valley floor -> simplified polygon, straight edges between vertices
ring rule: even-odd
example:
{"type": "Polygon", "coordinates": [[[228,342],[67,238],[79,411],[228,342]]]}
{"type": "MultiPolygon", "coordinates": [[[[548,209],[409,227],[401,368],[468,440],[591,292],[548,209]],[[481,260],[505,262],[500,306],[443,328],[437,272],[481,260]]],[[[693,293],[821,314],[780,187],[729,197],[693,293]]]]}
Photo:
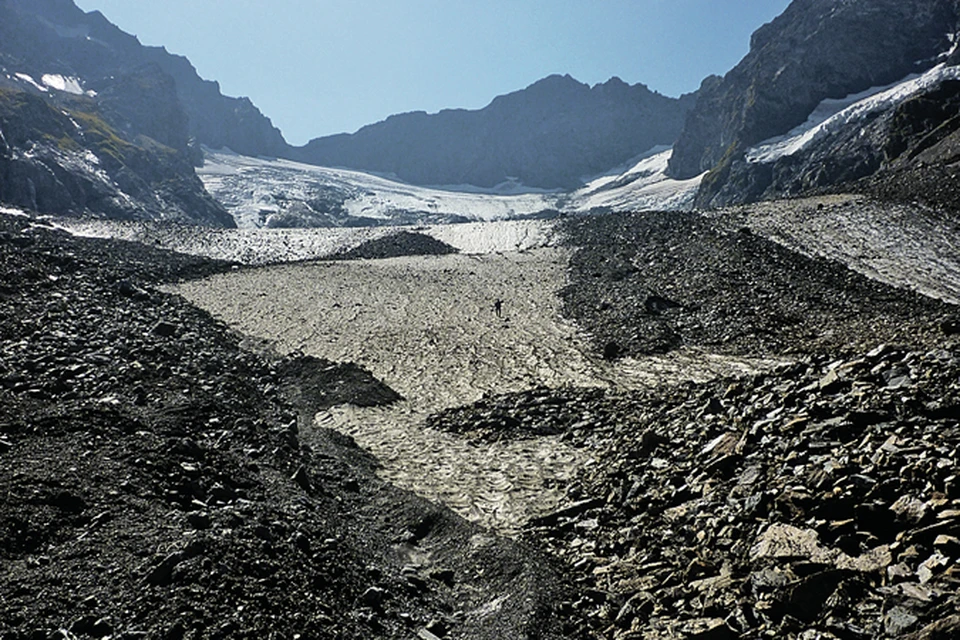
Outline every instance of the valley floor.
{"type": "MultiPolygon", "coordinates": [[[[258,388],[289,385],[281,371],[321,362],[329,394],[357,384],[334,372],[332,361],[356,363],[403,397],[393,404],[361,407],[362,402],[307,403],[298,430],[266,429],[263,438],[292,438],[293,450],[274,449],[261,467],[282,469],[270,489],[288,497],[312,484],[301,504],[344,525],[329,537],[363,535],[347,545],[362,565],[366,541],[376,576],[357,574],[347,554],[344,579],[355,600],[323,614],[371,637],[404,637],[403,619],[419,637],[781,638],[937,638],[960,632],[960,487],[955,470],[960,448],[960,276],[955,224],[925,211],[893,208],[850,195],[740,208],[709,216],[687,213],[613,215],[556,222],[495,223],[418,229],[465,251],[461,254],[280,265],[286,259],[314,258],[380,237],[379,231],[269,231],[194,237],[149,226],[120,227],[125,237],[266,266],[202,267],[217,273],[164,288],[203,309],[253,344],[268,345],[277,360],[257,381],[258,388]]],[[[205,540],[219,531],[223,506],[204,494],[185,512],[213,514],[213,530],[191,534],[205,540]]],[[[30,547],[11,556],[22,594],[39,552],[30,547]]],[[[297,549],[297,537],[272,532],[278,550],[297,549]]],[[[314,547],[308,569],[323,575],[324,555],[314,547]]],[[[23,339],[26,319],[10,324],[8,342],[23,339]]],[[[171,563],[177,567],[194,561],[187,545],[171,563]]],[[[29,385],[10,384],[8,394],[30,395],[29,385]]],[[[295,517],[286,513],[274,519],[296,531],[295,517]]],[[[26,622],[3,637],[29,637],[26,622]]],[[[26,493],[11,505],[30,514],[26,493]]],[[[86,234],[118,233],[88,224],[86,234]]],[[[11,440],[28,429],[8,425],[11,440]]],[[[310,519],[308,535],[323,534],[310,519]]]]}
{"type": "Polygon", "coordinates": [[[691,352],[611,362],[590,353],[589,341],[561,316],[558,292],[566,283],[569,249],[541,248],[523,252],[394,258],[386,260],[308,263],[239,271],[181,284],[174,290],[245,334],[272,342],[284,353],[300,351],[320,358],[358,363],[403,396],[403,400],[383,408],[334,407],[317,416],[318,423],[349,435],[381,461],[383,478],[446,505],[473,521],[511,535],[529,520],[563,507],[564,488],[589,457],[552,436],[524,442],[478,443],[425,427],[427,417],[440,411],[473,403],[485,396],[562,387],[642,388],[655,384],[756,370],[773,362],[702,355],[691,352]],[[495,301],[502,302],[501,314],[496,313],[495,301]]]}

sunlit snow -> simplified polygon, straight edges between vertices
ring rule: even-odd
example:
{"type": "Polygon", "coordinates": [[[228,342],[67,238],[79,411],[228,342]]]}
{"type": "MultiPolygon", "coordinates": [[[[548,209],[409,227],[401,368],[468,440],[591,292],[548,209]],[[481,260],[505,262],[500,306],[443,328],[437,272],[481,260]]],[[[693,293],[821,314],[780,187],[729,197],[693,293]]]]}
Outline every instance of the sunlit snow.
{"type": "Polygon", "coordinates": [[[594,180],[572,194],[571,205],[574,213],[599,209],[607,209],[616,211],[663,210],[687,210],[691,209],[703,175],[687,180],[674,180],[666,176],[667,165],[672,155],[672,149],[660,147],[655,154],[644,158],[626,171],[618,175],[606,176],[594,180]]]}
{"type": "Polygon", "coordinates": [[[97,92],[91,91],[84,91],[81,80],[74,77],[68,77],[57,74],[43,74],[39,82],[26,73],[19,72],[7,77],[11,79],[16,79],[29,85],[40,92],[49,93],[50,89],[75,95],[80,95],[95,96],[97,92]]]}
{"type": "Polygon", "coordinates": [[[15,208],[11,208],[4,206],[0,206],[0,214],[1,214],[19,217],[32,217],[28,213],[20,209],[15,208]]]}
{"type": "Polygon", "coordinates": [[[14,73],[15,77],[21,81],[27,83],[31,85],[35,88],[43,92],[47,92],[48,89],[35,81],[31,76],[23,73],[14,73]]]}
{"type": "Polygon", "coordinates": [[[946,80],[960,78],[960,67],[941,64],[921,75],[912,75],[897,83],[882,87],[878,87],[840,99],[826,99],[815,109],[806,122],[784,135],[769,139],[748,150],[745,159],[752,163],[770,163],[802,151],[814,142],[863,121],[871,114],[891,107],[946,80]]]}
{"type": "Polygon", "coordinates": [[[80,80],[76,78],[53,74],[44,74],[41,79],[42,83],[46,86],[53,89],[75,95],[83,95],[84,91],[81,86],[80,80]]]}
{"type": "MultiPolygon", "coordinates": [[[[269,225],[272,217],[297,207],[338,207],[350,218],[388,224],[402,217],[426,222],[449,221],[484,221],[517,219],[560,213],[583,213],[599,209],[621,211],[644,209],[690,209],[701,179],[677,181],[666,178],[665,171],[671,150],[660,148],[623,171],[596,179],[574,192],[530,192],[507,195],[466,187],[461,190],[415,186],[357,171],[321,167],[282,160],[246,157],[226,150],[206,150],[204,167],[197,170],[207,189],[233,216],[242,229],[269,225]]],[[[521,189],[519,184],[500,185],[500,190],[521,189]]]]}

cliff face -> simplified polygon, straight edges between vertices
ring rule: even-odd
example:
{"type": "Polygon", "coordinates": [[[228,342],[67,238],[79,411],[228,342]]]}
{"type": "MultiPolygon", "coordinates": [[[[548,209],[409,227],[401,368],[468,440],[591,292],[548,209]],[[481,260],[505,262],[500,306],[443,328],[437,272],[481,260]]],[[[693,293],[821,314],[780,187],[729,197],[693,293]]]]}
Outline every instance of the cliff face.
{"type": "Polygon", "coordinates": [[[60,74],[81,79],[92,86],[101,85],[112,77],[128,75],[145,66],[154,65],[173,78],[176,94],[186,115],[189,135],[199,143],[218,148],[227,146],[239,153],[250,155],[282,155],[288,147],[280,132],[248,99],[222,96],[218,83],[201,79],[187,58],[170,54],[162,47],[145,47],[134,37],[123,32],[98,12],[85,13],[70,0],[3,0],[0,4],[0,55],[7,66],[37,77],[41,74],[60,74]]]}
{"type": "Polygon", "coordinates": [[[657,145],[672,145],[694,100],[691,95],[676,100],[652,92],[642,85],[630,86],[616,78],[592,88],[567,76],[550,76],[521,91],[498,97],[482,110],[447,110],[431,115],[421,112],[393,116],[350,135],[345,134],[313,140],[294,154],[299,161],[392,174],[415,184],[442,185],[467,184],[491,188],[511,178],[530,186],[546,188],[569,188],[579,186],[583,177],[610,169],[657,145]]]}
{"type": "Polygon", "coordinates": [[[676,144],[669,168],[672,176],[686,179],[734,159],[749,146],[802,124],[817,105],[826,98],[839,98],[877,86],[885,85],[934,65],[938,55],[950,49],[950,36],[957,31],[959,10],[956,0],[794,0],[783,14],[754,33],[749,54],[723,78],[709,78],[701,88],[699,100],[690,114],[676,144]]]}
{"type": "Polygon", "coordinates": [[[705,208],[839,190],[865,191],[889,200],[923,201],[932,206],[957,210],[960,199],[958,186],[960,150],[960,91],[960,69],[955,74],[935,83],[928,89],[888,105],[883,105],[812,140],[796,152],[769,160],[734,158],[706,176],[697,197],[698,205],[705,208]]]}
{"type": "Polygon", "coordinates": [[[200,161],[197,128],[184,105],[177,80],[163,69],[178,62],[161,50],[148,50],[95,13],[86,15],[69,0],[0,0],[0,201],[44,214],[101,216],[120,219],[170,219],[215,226],[234,226],[231,216],[207,194],[193,167],[200,161]]]}
{"type": "MultiPolygon", "coordinates": [[[[0,88],[0,202],[44,214],[65,215],[92,215],[125,220],[175,220],[212,226],[235,226],[232,217],[208,195],[195,172],[189,154],[132,129],[131,121],[139,119],[141,113],[131,109],[121,92],[105,99],[102,106],[88,96],[62,96],[55,101],[23,91],[0,88]],[[130,120],[123,119],[123,112],[129,112],[130,120]],[[108,120],[128,125],[113,126],[108,120]]],[[[161,110],[170,106],[169,94],[160,90],[160,98],[152,104],[161,110]]],[[[169,122],[185,124],[185,115],[175,110],[169,122]]],[[[171,128],[169,138],[177,137],[176,128],[171,128]]],[[[141,76],[127,81],[134,82],[145,79],[141,76]]]]}

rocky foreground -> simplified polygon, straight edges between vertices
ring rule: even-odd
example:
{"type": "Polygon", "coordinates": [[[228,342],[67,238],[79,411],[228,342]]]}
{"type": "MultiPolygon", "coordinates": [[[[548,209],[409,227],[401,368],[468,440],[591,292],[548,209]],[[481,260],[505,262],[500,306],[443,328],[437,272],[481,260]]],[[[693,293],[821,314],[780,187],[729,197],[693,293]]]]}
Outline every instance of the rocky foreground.
{"type": "Polygon", "coordinates": [[[960,325],[956,307],[869,280],[838,263],[786,250],[731,220],[639,214],[570,221],[565,230],[576,248],[563,305],[592,337],[595,358],[619,359],[684,347],[726,354],[774,357],[785,363],[762,374],[636,390],[567,387],[498,395],[430,416],[429,425],[474,442],[558,437],[590,460],[564,489],[567,506],[526,523],[517,542],[503,539],[377,478],[377,461],[346,438],[312,424],[314,413],[337,404],[388,404],[397,396],[362,369],[294,353],[284,358],[159,288],[160,283],[235,269],[230,263],[191,258],[131,243],[77,239],[21,216],[0,216],[0,400],[5,408],[0,421],[0,558],[0,638],[212,638],[216,637],[391,638],[952,638],[960,634],[960,480],[960,325]]]}
{"type": "Polygon", "coordinates": [[[446,422],[473,438],[527,438],[560,431],[566,441],[589,450],[596,460],[568,490],[572,506],[529,524],[524,537],[551,550],[576,568],[583,598],[577,603],[600,638],[948,638],[960,633],[960,476],[956,475],[960,446],[960,353],[955,339],[942,348],[923,353],[883,346],[861,356],[833,361],[815,356],[765,375],[626,395],[599,391],[534,392],[491,400],[434,421],[435,427],[446,422]]]}
{"type": "Polygon", "coordinates": [[[569,638],[569,622],[555,610],[572,599],[554,561],[531,548],[498,538],[448,512],[376,479],[376,461],[338,434],[309,427],[314,411],[336,404],[389,402],[396,396],[358,368],[300,356],[279,359],[179,298],[157,290],[158,283],[230,269],[231,265],[114,241],[77,239],[21,215],[0,217],[0,495],[4,496],[0,513],[0,636],[6,640],[31,638],[435,638],[569,638]]]}
{"type": "Polygon", "coordinates": [[[565,296],[568,312],[593,330],[596,351],[610,357],[654,352],[685,344],[738,353],[779,354],[790,362],[764,374],[625,393],[595,389],[538,390],[492,398],[432,417],[430,424],[479,440],[511,440],[558,434],[594,457],[568,489],[569,507],[529,523],[524,538],[564,559],[575,569],[581,597],[574,607],[587,618],[591,632],[602,638],[951,638],[960,636],[960,371],[960,330],[955,307],[868,280],[837,262],[795,254],[726,220],[653,214],[574,220],[570,232],[579,247],[565,296]],[[621,251],[610,254],[610,237],[621,251]]]}

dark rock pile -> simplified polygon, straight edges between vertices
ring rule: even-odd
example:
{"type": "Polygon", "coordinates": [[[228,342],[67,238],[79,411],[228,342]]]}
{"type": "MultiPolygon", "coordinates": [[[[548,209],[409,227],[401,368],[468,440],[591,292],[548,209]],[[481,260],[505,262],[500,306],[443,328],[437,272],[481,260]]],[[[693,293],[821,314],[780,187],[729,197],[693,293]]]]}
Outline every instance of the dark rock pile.
{"type": "Polygon", "coordinates": [[[459,252],[455,247],[422,233],[406,231],[400,231],[376,239],[367,241],[356,247],[336,254],[329,259],[336,260],[375,259],[383,259],[396,257],[420,255],[445,255],[459,252]]]}
{"type": "Polygon", "coordinates": [[[681,346],[702,347],[725,353],[767,355],[814,353],[887,342],[920,346],[936,339],[940,325],[956,316],[956,309],[911,292],[895,289],[852,272],[839,262],[804,256],[744,229],[736,229],[720,218],[706,218],[696,214],[648,212],[572,219],[565,223],[565,232],[576,251],[572,259],[570,284],[562,292],[564,313],[589,331],[599,353],[607,357],[666,352],[681,346]]]}
{"type": "Polygon", "coordinates": [[[578,408],[585,403],[598,402],[606,397],[605,391],[599,388],[589,389],[569,387],[561,389],[541,388],[505,396],[487,396],[474,404],[450,409],[428,416],[427,427],[458,433],[474,441],[483,442],[495,442],[563,434],[578,433],[584,429],[591,431],[595,426],[595,415],[583,416],[578,408]]]}
{"type": "Polygon", "coordinates": [[[455,415],[460,430],[493,436],[493,414],[506,426],[497,437],[517,437],[516,425],[525,425],[524,435],[559,429],[566,441],[588,450],[594,461],[569,490],[572,507],[532,522],[526,538],[548,546],[580,575],[582,597],[576,606],[589,614],[594,631],[604,638],[948,638],[960,632],[960,475],[960,345],[954,336],[942,348],[923,353],[884,346],[858,357],[834,361],[814,356],[766,375],[631,394],[567,390],[555,396],[511,396],[483,401],[472,417],[465,408],[455,415]]]}
{"type": "Polygon", "coordinates": [[[430,417],[431,426],[485,441],[556,436],[588,453],[591,460],[568,489],[569,507],[531,522],[523,536],[566,560],[581,589],[572,609],[587,618],[590,632],[601,638],[912,638],[952,638],[960,635],[960,352],[955,308],[861,278],[837,263],[801,257],[748,233],[723,228],[721,221],[674,214],[638,214],[571,221],[566,230],[577,246],[565,308],[593,335],[597,348],[614,357],[690,344],[733,353],[786,354],[791,362],[765,374],[633,392],[564,388],[492,397],[430,417]]]}
{"type": "Polygon", "coordinates": [[[48,638],[436,638],[570,637],[556,608],[571,600],[550,561],[530,549],[489,535],[448,512],[377,480],[374,460],[334,432],[304,428],[315,409],[344,401],[388,402],[392,393],[360,369],[301,356],[283,359],[241,346],[241,338],[200,310],[157,289],[158,282],[228,269],[231,265],[162,252],[141,245],[73,238],[26,217],[0,216],[0,507],[0,639],[13,640],[48,638]]]}

